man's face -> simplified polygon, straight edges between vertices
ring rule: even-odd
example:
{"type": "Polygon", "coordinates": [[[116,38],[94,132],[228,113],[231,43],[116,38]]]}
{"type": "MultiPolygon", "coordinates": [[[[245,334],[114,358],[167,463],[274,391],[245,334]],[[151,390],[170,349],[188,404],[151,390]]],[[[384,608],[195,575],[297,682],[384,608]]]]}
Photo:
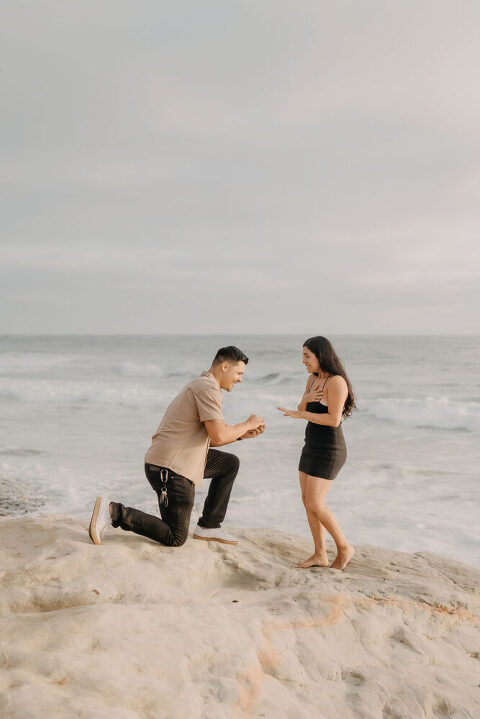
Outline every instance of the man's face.
{"type": "Polygon", "coordinates": [[[227,391],[231,391],[235,385],[237,383],[242,381],[242,377],[245,371],[246,366],[243,361],[232,363],[225,361],[222,365],[222,371],[220,385],[221,388],[227,391]]]}

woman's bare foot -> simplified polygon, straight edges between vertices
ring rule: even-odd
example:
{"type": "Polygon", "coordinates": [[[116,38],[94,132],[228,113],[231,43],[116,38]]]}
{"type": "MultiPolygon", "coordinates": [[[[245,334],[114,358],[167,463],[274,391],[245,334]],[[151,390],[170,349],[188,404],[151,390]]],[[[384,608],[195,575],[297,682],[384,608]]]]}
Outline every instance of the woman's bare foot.
{"type": "Polygon", "coordinates": [[[328,566],[328,558],[326,552],[323,554],[314,554],[310,557],[304,561],[296,564],[296,568],[307,568],[315,566],[326,567],[328,566]]]}
{"type": "Polygon", "coordinates": [[[342,570],[345,568],[352,558],[355,552],[354,546],[348,544],[345,548],[339,549],[336,557],[334,561],[329,567],[332,568],[342,570]]]}

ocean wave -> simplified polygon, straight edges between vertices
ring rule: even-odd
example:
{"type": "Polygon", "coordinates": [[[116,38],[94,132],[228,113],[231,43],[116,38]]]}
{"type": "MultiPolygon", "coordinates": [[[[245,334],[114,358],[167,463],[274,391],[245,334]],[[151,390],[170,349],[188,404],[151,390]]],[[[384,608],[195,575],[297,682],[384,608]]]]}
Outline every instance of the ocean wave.
{"type": "Polygon", "coordinates": [[[463,430],[475,432],[480,431],[480,402],[462,402],[452,401],[447,397],[436,398],[427,397],[422,399],[414,398],[381,398],[374,400],[366,400],[361,403],[361,410],[378,419],[385,420],[405,426],[441,429],[463,430]]]}
{"type": "Polygon", "coordinates": [[[9,447],[11,448],[0,448],[0,455],[16,456],[21,457],[35,456],[38,455],[43,454],[43,450],[35,449],[31,448],[9,447]]]}
{"type": "Polygon", "coordinates": [[[37,354],[31,353],[25,354],[12,352],[8,352],[0,355],[0,375],[5,375],[36,374],[43,371],[62,367],[70,363],[73,358],[66,356],[54,354],[37,354]]]}
{"type": "MultiPolygon", "coordinates": [[[[284,371],[271,372],[257,377],[253,377],[251,380],[258,384],[282,385],[287,383],[291,383],[292,381],[299,382],[298,372],[296,374],[291,371],[283,370],[284,371]]],[[[299,392],[302,387],[301,383],[300,381],[299,388],[299,392]]]]}
{"type": "Polygon", "coordinates": [[[160,366],[152,363],[139,364],[130,361],[126,361],[119,366],[119,373],[127,377],[164,377],[166,373],[160,366]]]}
{"type": "Polygon", "coordinates": [[[151,378],[159,378],[166,379],[178,377],[182,377],[187,381],[195,377],[198,373],[193,372],[187,368],[183,369],[170,370],[168,371],[159,365],[152,363],[143,363],[143,364],[127,361],[121,364],[117,370],[119,374],[126,377],[151,378]]]}
{"type": "MultiPolygon", "coordinates": [[[[13,404],[21,403],[32,404],[53,404],[64,406],[80,407],[94,405],[112,406],[116,405],[137,407],[151,405],[158,407],[166,406],[191,378],[191,376],[183,376],[174,381],[169,374],[154,383],[146,378],[119,378],[107,382],[82,380],[69,381],[58,379],[41,379],[0,378],[0,401],[13,404]]],[[[258,411],[275,411],[277,405],[296,407],[301,393],[292,393],[291,385],[287,391],[279,386],[278,382],[263,382],[259,385],[255,383],[246,383],[237,389],[228,400],[229,406],[248,413],[252,412],[252,404],[260,404],[258,411]]],[[[226,400],[229,393],[225,393],[226,400]]]]}
{"type": "Polygon", "coordinates": [[[41,403],[53,403],[61,405],[81,406],[94,404],[99,405],[142,406],[164,404],[171,399],[172,392],[154,393],[148,386],[141,384],[132,384],[124,385],[112,384],[108,385],[96,382],[33,381],[33,380],[11,383],[7,385],[0,383],[0,400],[12,402],[41,403]]]}

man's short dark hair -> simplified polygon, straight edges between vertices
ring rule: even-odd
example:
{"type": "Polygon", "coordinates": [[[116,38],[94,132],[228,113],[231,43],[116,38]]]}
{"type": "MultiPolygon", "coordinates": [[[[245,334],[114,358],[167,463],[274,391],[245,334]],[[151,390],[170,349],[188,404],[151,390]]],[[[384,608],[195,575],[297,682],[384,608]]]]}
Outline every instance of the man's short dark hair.
{"type": "Polygon", "coordinates": [[[238,348],[234,346],[226,346],[228,347],[223,347],[218,350],[215,356],[212,364],[216,365],[225,361],[230,362],[237,362],[241,361],[247,364],[248,362],[248,357],[238,348]]]}

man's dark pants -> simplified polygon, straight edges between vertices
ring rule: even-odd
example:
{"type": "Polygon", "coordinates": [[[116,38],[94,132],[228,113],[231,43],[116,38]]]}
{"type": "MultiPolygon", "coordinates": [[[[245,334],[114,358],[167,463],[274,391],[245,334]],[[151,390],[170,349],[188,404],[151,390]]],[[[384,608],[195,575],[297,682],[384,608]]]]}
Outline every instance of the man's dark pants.
{"type": "MultiPolygon", "coordinates": [[[[158,497],[161,519],[157,517],[119,503],[112,502],[112,525],[150,538],[168,546],[182,546],[187,539],[191,512],[194,504],[195,486],[191,481],[169,470],[167,483],[168,505],[160,502],[162,483],[160,470],[167,469],[155,465],[145,464],[145,472],[148,480],[158,497]]],[[[239,460],[235,455],[214,449],[209,449],[203,478],[212,478],[204,505],[203,512],[198,524],[205,528],[219,528],[225,516],[233,484],[239,468],[239,460]]]]}

